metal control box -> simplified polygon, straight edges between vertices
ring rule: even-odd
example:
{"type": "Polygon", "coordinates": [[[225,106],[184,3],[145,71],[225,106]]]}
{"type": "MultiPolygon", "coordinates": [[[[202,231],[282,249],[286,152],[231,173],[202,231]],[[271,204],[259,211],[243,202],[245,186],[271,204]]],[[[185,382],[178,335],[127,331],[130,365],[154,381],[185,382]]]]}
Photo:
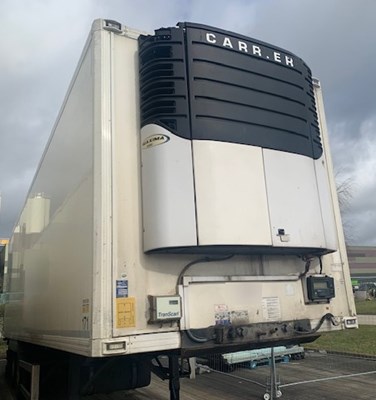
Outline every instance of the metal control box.
{"type": "Polygon", "coordinates": [[[311,302],[327,302],[335,296],[334,278],[327,276],[309,276],[306,281],[307,283],[307,290],[308,300],[311,302]]]}
{"type": "Polygon", "coordinates": [[[150,317],[149,322],[153,323],[157,322],[161,322],[172,321],[180,320],[181,316],[181,300],[180,296],[149,296],[150,306],[150,317]]]}

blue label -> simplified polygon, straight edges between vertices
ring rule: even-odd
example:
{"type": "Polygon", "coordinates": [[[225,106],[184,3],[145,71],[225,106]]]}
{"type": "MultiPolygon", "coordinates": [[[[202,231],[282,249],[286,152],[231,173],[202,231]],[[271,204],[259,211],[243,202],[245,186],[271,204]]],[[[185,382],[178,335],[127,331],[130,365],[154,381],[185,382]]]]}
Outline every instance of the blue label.
{"type": "Polygon", "coordinates": [[[123,298],[128,297],[128,280],[117,280],[116,283],[116,298],[123,298]]]}

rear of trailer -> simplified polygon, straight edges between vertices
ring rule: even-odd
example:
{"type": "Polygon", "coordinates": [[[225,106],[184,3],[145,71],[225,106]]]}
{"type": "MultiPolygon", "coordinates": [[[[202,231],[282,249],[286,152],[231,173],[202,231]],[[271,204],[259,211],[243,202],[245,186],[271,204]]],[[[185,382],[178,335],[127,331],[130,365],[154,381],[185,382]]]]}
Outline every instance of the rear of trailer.
{"type": "Polygon", "coordinates": [[[7,375],[15,381],[18,359],[41,365],[41,374],[46,377],[45,393],[64,375],[69,393],[91,393],[138,387],[149,384],[153,357],[168,356],[171,398],[177,398],[178,358],[208,353],[223,353],[313,341],[322,332],[356,326],[355,309],[328,143],[320,85],[301,58],[274,46],[215,28],[189,23],[157,30],[154,35],[143,35],[109,19],[95,21],[11,240],[4,333],[9,342],[7,375]]]}

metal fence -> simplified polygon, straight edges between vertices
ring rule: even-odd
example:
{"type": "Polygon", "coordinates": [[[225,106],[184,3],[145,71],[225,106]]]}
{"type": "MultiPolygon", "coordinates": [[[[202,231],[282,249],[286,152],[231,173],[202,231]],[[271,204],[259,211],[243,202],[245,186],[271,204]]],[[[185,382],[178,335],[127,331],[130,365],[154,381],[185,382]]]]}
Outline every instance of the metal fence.
{"type": "MultiPolygon", "coordinates": [[[[221,375],[225,379],[234,380],[243,391],[248,394],[249,399],[263,398],[268,400],[282,398],[289,400],[302,399],[304,394],[304,400],[331,399],[329,400],[371,399],[375,397],[376,383],[376,356],[369,356],[346,353],[332,352],[321,350],[310,350],[304,349],[304,353],[291,349],[277,348],[273,349],[265,349],[265,357],[262,357],[262,352],[252,351],[248,352],[248,358],[246,362],[247,352],[236,353],[222,356],[211,356],[198,360],[198,371],[202,373],[208,372],[221,375]],[[237,359],[242,361],[237,363],[237,359]]],[[[243,398],[239,393],[237,398],[243,398]]]]}

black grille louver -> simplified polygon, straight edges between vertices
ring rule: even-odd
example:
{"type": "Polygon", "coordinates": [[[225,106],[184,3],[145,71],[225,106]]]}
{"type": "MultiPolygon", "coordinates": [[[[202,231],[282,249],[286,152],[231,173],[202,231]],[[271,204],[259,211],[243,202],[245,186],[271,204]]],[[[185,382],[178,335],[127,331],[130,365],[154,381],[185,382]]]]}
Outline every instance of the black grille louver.
{"type": "Polygon", "coordinates": [[[155,36],[140,36],[139,41],[139,65],[141,116],[142,126],[153,123],[165,127],[177,135],[189,138],[190,136],[186,69],[185,62],[185,53],[184,36],[182,30],[177,28],[163,28],[156,31],[155,36]]]}
{"type": "Polygon", "coordinates": [[[316,159],[322,155],[322,149],[313,88],[311,72],[307,65],[299,58],[289,52],[259,41],[215,28],[191,23],[179,23],[177,28],[164,28],[155,31],[155,35],[140,37],[139,41],[141,112],[141,126],[154,123],[165,127],[180,137],[198,140],[213,140],[251,145],[304,155],[316,159]],[[238,50],[242,46],[247,46],[247,52],[238,50]],[[251,53],[252,45],[257,47],[256,53],[251,53]],[[211,40],[207,40],[208,33],[211,40]]]}

